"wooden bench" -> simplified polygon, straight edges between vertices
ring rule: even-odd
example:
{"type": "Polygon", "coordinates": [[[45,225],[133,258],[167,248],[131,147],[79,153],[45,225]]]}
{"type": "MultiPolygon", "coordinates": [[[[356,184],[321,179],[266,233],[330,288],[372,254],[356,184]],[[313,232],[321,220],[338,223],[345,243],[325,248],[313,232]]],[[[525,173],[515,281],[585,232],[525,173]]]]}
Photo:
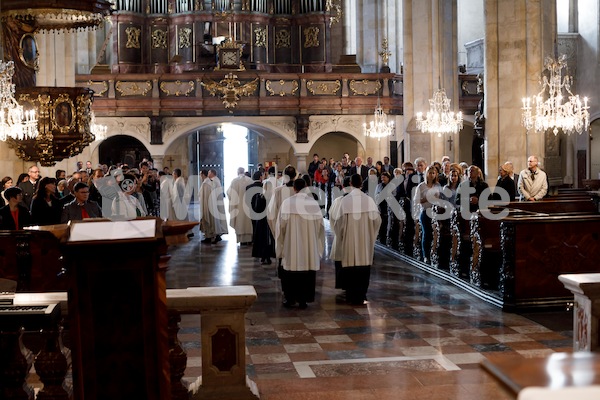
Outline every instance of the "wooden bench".
{"type": "Polygon", "coordinates": [[[563,287],[558,278],[560,274],[599,272],[598,260],[600,256],[600,239],[599,235],[600,215],[555,215],[547,217],[527,217],[523,218],[507,217],[501,223],[502,257],[503,261],[501,270],[499,287],[505,309],[557,305],[564,305],[573,298],[570,292],[563,287]]]}

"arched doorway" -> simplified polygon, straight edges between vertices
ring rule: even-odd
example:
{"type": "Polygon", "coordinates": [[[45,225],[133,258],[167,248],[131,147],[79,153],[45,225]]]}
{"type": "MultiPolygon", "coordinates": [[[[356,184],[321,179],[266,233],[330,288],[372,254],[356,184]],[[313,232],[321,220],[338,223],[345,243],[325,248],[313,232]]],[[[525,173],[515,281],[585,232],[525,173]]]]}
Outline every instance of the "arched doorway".
{"type": "Polygon", "coordinates": [[[106,164],[109,166],[119,163],[125,164],[132,168],[136,168],[144,158],[150,159],[150,153],[142,143],[137,139],[133,137],[125,135],[116,135],[106,139],[100,144],[98,150],[100,164],[106,164]]]}
{"type": "Polygon", "coordinates": [[[356,138],[349,134],[344,132],[330,132],[319,138],[313,145],[307,157],[307,166],[313,159],[313,154],[318,154],[322,158],[332,158],[336,161],[340,161],[342,158],[344,153],[349,153],[352,160],[353,159],[358,156],[364,156],[365,150],[362,145],[358,142],[356,138]]]}

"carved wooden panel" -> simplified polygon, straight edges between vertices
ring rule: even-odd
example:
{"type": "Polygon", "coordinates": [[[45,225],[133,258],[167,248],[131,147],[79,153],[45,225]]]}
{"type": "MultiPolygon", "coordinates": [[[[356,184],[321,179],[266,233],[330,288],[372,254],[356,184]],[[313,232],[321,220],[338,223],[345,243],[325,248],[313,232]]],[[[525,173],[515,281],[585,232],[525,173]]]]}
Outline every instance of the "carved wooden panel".
{"type": "Polygon", "coordinates": [[[301,61],[301,63],[318,63],[326,61],[325,48],[325,24],[311,24],[309,25],[304,25],[300,26],[301,61]]]}
{"type": "Polygon", "coordinates": [[[142,43],[145,43],[143,35],[142,25],[130,22],[122,23],[118,23],[118,41],[119,63],[142,64],[142,43]]]}
{"type": "Polygon", "coordinates": [[[169,30],[167,25],[152,25],[150,29],[150,64],[167,64],[169,61],[169,30]]]}

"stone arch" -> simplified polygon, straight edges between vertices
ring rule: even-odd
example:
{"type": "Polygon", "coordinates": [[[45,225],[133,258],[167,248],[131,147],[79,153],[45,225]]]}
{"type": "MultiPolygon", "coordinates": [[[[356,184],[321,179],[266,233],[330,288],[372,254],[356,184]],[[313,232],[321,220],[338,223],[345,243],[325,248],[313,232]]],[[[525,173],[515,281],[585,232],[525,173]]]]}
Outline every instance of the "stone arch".
{"type": "Polygon", "coordinates": [[[113,135],[102,142],[98,147],[98,155],[100,164],[114,165],[117,163],[123,163],[127,164],[131,167],[136,167],[143,158],[150,158],[151,154],[147,147],[138,139],[133,136],[127,135],[113,135]]]}
{"type": "Polygon", "coordinates": [[[361,115],[350,115],[346,116],[340,115],[330,115],[322,116],[310,116],[310,125],[308,138],[309,142],[304,144],[302,153],[309,153],[314,144],[323,136],[335,132],[344,133],[353,137],[363,149],[367,149],[366,139],[363,132],[363,125],[365,122],[365,116],[361,115]]]}
{"type": "Polygon", "coordinates": [[[260,133],[267,131],[278,135],[290,145],[294,152],[296,152],[296,123],[295,118],[291,117],[213,117],[191,118],[176,117],[165,119],[165,123],[163,135],[164,144],[158,146],[163,150],[161,154],[165,154],[170,147],[174,143],[180,138],[196,131],[225,123],[230,123],[246,127],[260,133]]]}
{"type": "Polygon", "coordinates": [[[322,157],[326,157],[328,158],[333,157],[336,161],[340,160],[344,152],[348,152],[353,157],[359,154],[366,152],[366,149],[362,143],[354,136],[346,132],[329,132],[320,136],[315,140],[311,142],[312,145],[307,156],[307,163],[312,161],[312,155],[317,152],[322,157]],[[322,149],[329,147],[329,143],[325,143],[330,140],[335,141],[338,146],[335,150],[335,154],[328,154],[322,149]],[[352,141],[354,142],[354,148],[347,148],[352,141]]]}

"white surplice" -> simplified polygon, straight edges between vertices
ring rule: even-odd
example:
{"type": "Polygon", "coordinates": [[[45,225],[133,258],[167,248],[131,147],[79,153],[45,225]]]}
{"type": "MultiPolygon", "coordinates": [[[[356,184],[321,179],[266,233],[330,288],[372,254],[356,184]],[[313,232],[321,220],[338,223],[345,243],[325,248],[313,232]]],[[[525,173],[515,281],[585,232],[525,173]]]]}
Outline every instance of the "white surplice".
{"type": "Polygon", "coordinates": [[[292,186],[285,185],[277,187],[273,190],[271,198],[268,204],[267,215],[267,219],[271,232],[275,232],[277,219],[279,214],[280,207],[283,201],[290,197],[294,195],[294,190],[292,186]]]}
{"type": "Polygon", "coordinates": [[[316,271],[320,269],[320,260],[324,250],[325,233],[323,219],[319,204],[314,200],[313,196],[302,191],[283,201],[281,205],[275,231],[277,257],[282,259],[282,267],[288,271],[316,271]]]}
{"type": "Polygon", "coordinates": [[[381,218],[380,213],[373,199],[365,194],[359,188],[353,188],[349,194],[341,198],[339,211],[337,211],[333,221],[333,226],[336,237],[336,253],[341,252],[342,267],[363,266],[371,265],[373,261],[375,241],[377,237],[379,228],[381,224],[381,218]]]}
{"type": "Polygon", "coordinates": [[[199,199],[200,229],[206,238],[214,238],[216,234],[215,231],[215,219],[212,211],[217,209],[215,198],[212,196],[213,188],[213,183],[209,178],[205,178],[200,187],[199,199]]]}
{"type": "Polygon", "coordinates": [[[244,197],[247,187],[255,182],[249,177],[244,174],[241,174],[232,180],[231,184],[227,192],[227,196],[229,200],[230,226],[235,230],[237,242],[252,242],[253,229],[250,215],[251,211],[248,207],[244,207],[244,197]]]}
{"type": "Polygon", "coordinates": [[[212,178],[213,193],[211,195],[215,202],[217,212],[213,213],[215,220],[215,231],[216,235],[228,234],[228,228],[226,219],[226,215],[224,206],[223,199],[224,194],[220,179],[216,176],[212,178]]]}

